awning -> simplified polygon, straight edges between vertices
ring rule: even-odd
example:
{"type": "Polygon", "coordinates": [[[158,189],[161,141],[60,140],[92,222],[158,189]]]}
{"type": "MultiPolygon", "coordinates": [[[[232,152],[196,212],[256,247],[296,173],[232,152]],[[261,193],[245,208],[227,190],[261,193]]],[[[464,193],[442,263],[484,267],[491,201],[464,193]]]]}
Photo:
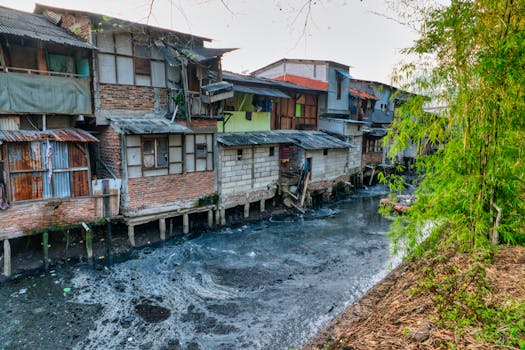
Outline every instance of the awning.
{"type": "Polygon", "coordinates": [[[219,82],[213,83],[202,87],[201,90],[202,90],[201,99],[203,103],[212,103],[233,97],[233,85],[228,82],[221,81],[219,82]]]}
{"type": "Polygon", "coordinates": [[[139,117],[112,117],[110,118],[117,130],[124,134],[170,134],[193,133],[192,130],[180,124],[171,121],[165,118],[161,118],[153,117],[149,118],[139,117]]]}
{"type": "Polygon", "coordinates": [[[350,79],[352,78],[350,74],[346,71],[338,68],[335,68],[336,72],[337,72],[347,78],[350,79]]]}
{"type": "Polygon", "coordinates": [[[291,98],[288,95],[276,89],[266,88],[250,87],[239,85],[234,85],[233,88],[234,91],[239,92],[257,95],[274,97],[287,98],[291,98]]]}
{"type": "Polygon", "coordinates": [[[66,128],[68,129],[51,129],[43,131],[37,130],[0,130],[0,142],[29,142],[48,139],[59,142],[98,142],[100,141],[88,132],[80,129],[66,128]]]}

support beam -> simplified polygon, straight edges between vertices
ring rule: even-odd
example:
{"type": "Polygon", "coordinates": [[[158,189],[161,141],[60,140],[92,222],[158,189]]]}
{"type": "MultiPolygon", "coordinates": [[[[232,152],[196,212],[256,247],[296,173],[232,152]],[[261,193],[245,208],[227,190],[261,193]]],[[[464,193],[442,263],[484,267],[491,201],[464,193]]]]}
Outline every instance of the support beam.
{"type": "Polygon", "coordinates": [[[185,234],[189,233],[189,214],[185,213],[184,215],[183,213],[183,234],[185,234]]]}
{"type": "Polygon", "coordinates": [[[245,204],[244,205],[244,218],[248,218],[249,216],[250,208],[250,204],[249,202],[245,204]]]}
{"type": "Polygon", "coordinates": [[[169,235],[173,235],[173,218],[170,218],[169,221],[169,235]]]}
{"type": "Polygon", "coordinates": [[[208,210],[208,228],[212,228],[213,226],[213,212],[210,208],[210,210],[208,210]]]}
{"type": "Polygon", "coordinates": [[[265,204],[266,200],[264,198],[260,200],[260,211],[261,213],[265,211],[265,204]]]}
{"type": "Polygon", "coordinates": [[[162,218],[160,219],[159,220],[159,224],[160,240],[164,241],[166,238],[166,219],[162,218]]]}
{"type": "Polygon", "coordinates": [[[226,211],[223,207],[221,210],[220,208],[220,224],[222,225],[226,225],[226,211]]]}
{"type": "Polygon", "coordinates": [[[137,246],[135,244],[135,238],[134,225],[128,225],[128,233],[129,241],[131,246],[133,247],[137,246]]]}
{"type": "Polygon", "coordinates": [[[12,273],[11,258],[11,250],[10,243],[8,239],[5,239],[3,244],[3,248],[4,252],[3,251],[4,261],[3,273],[6,277],[10,277],[12,273]]]}
{"type": "Polygon", "coordinates": [[[86,251],[88,262],[88,263],[91,267],[93,264],[93,235],[92,231],[90,227],[84,223],[82,223],[82,225],[85,231],[85,237],[86,251]]]}
{"type": "Polygon", "coordinates": [[[44,231],[42,235],[42,242],[44,258],[44,268],[46,272],[49,270],[49,245],[48,241],[49,239],[48,235],[48,231],[44,231]]]}
{"type": "Polygon", "coordinates": [[[221,210],[217,209],[215,211],[215,221],[216,225],[220,225],[221,224],[220,221],[221,216],[220,215],[220,211],[221,210]]]}
{"type": "Polygon", "coordinates": [[[106,227],[107,225],[106,236],[107,234],[106,241],[106,256],[108,257],[110,265],[111,264],[113,263],[112,252],[112,224],[110,220],[108,219],[107,223],[106,227]]]}

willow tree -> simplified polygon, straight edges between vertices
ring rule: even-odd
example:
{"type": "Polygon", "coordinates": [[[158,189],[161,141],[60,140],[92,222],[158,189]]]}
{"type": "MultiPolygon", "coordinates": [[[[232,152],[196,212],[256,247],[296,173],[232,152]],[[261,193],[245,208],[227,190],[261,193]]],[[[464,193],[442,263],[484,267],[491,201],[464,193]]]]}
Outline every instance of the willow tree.
{"type": "Polygon", "coordinates": [[[417,168],[424,176],[417,190],[418,200],[394,231],[394,238],[408,242],[409,249],[416,247],[424,222],[434,222],[434,233],[445,241],[467,250],[504,242],[525,243],[525,0],[453,0],[448,4],[437,3],[421,5],[420,1],[400,0],[402,6],[410,15],[419,14],[421,20],[419,28],[420,38],[405,53],[416,60],[399,68],[397,78],[408,82],[405,88],[422,93],[398,110],[390,134],[393,155],[410,145],[418,146],[417,168]],[[440,108],[427,109],[429,100],[440,108]]]}

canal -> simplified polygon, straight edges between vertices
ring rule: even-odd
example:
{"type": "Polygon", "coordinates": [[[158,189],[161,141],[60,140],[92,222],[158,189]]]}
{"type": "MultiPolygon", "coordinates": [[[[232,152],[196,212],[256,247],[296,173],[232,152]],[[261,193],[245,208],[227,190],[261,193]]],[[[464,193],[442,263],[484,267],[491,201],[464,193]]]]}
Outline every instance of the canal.
{"type": "Polygon", "coordinates": [[[383,188],[375,187],[358,193],[345,200],[302,215],[279,215],[258,223],[206,232],[167,241],[161,246],[136,249],[112,265],[91,269],[84,265],[62,265],[45,275],[39,273],[19,278],[0,285],[0,349],[282,349],[299,348],[323,326],[385,275],[398,260],[391,258],[387,233],[389,222],[377,213],[379,196],[384,195],[383,188]]]}

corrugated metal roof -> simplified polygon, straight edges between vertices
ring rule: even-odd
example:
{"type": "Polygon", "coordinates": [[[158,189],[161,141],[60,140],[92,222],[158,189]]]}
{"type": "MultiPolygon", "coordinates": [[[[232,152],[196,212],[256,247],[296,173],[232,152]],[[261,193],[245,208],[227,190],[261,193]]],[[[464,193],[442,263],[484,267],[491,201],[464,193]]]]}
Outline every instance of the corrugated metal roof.
{"type": "Polygon", "coordinates": [[[251,87],[239,85],[234,85],[233,91],[241,92],[256,95],[267,96],[285,98],[289,98],[291,97],[282,92],[278,90],[274,89],[257,87],[251,87]]]}
{"type": "Polygon", "coordinates": [[[117,131],[118,131],[124,134],[169,134],[192,133],[194,132],[192,130],[182,125],[164,118],[152,117],[148,118],[140,117],[112,117],[111,120],[117,131]]]}
{"type": "Polygon", "coordinates": [[[271,131],[250,132],[236,133],[232,133],[218,134],[217,139],[219,143],[230,147],[252,145],[277,144],[294,144],[306,150],[336,149],[349,148],[351,145],[323,132],[317,131],[285,130],[275,130],[271,131]]]}
{"type": "Polygon", "coordinates": [[[220,57],[224,54],[231,51],[238,50],[235,48],[208,48],[201,46],[192,47],[183,45],[171,44],[169,46],[188,59],[196,63],[200,63],[208,60],[220,57]]]}
{"type": "Polygon", "coordinates": [[[253,86],[254,85],[263,86],[271,88],[276,88],[289,89],[299,91],[316,92],[320,92],[324,90],[299,85],[284,81],[271,79],[262,77],[251,76],[238,74],[231,72],[227,71],[223,71],[222,74],[223,80],[225,80],[233,83],[236,85],[240,85],[244,84],[253,86]]]}
{"type": "Polygon", "coordinates": [[[233,90],[233,87],[231,83],[223,81],[219,81],[221,82],[218,82],[206,85],[201,88],[205,93],[209,95],[213,95],[219,93],[231,91],[233,90]]]}
{"type": "MultiPolygon", "coordinates": [[[[162,28],[146,24],[135,22],[113,17],[107,15],[80,10],[69,9],[57,7],[36,3],[35,6],[35,13],[41,13],[47,10],[60,13],[63,12],[79,14],[88,16],[93,20],[102,23],[107,24],[115,28],[139,29],[143,32],[156,31],[166,32],[191,39],[199,39],[205,41],[212,41],[212,39],[176,31],[170,29],[162,28]]],[[[89,2],[85,2],[87,3],[89,8],[89,2]]]]}
{"type": "Polygon", "coordinates": [[[29,142],[44,139],[48,139],[59,142],[98,142],[98,139],[96,138],[88,132],[80,129],[75,129],[69,128],[67,129],[51,129],[43,131],[27,130],[0,130],[0,141],[5,142],[29,142]]]}
{"type": "Polygon", "coordinates": [[[42,15],[28,13],[0,6],[0,33],[31,38],[47,42],[51,42],[66,45],[91,49],[96,48],[90,44],[78,38],[64,29],[53,24],[42,15]]]}

